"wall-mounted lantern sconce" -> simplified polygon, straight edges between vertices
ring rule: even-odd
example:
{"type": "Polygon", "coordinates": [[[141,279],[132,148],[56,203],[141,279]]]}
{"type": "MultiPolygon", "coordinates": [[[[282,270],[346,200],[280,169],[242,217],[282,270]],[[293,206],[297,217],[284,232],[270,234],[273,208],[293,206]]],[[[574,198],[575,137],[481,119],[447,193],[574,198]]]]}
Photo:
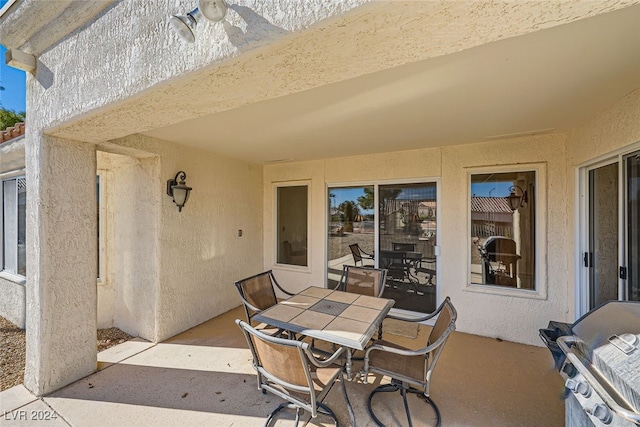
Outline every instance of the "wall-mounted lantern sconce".
{"type": "Polygon", "coordinates": [[[172,197],[174,202],[178,207],[180,212],[183,207],[188,199],[190,191],[193,189],[185,185],[186,173],[183,171],[179,171],[174,178],[167,181],[167,194],[172,197]],[[180,180],[178,183],[178,178],[180,180]]]}
{"type": "Polygon", "coordinates": [[[189,12],[185,15],[173,15],[169,17],[169,24],[174,31],[186,42],[191,43],[195,43],[195,31],[200,15],[204,16],[208,20],[214,22],[219,22],[223,20],[227,13],[228,7],[225,0],[198,0],[198,7],[189,12]]]}
{"type": "Polygon", "coordinates": [[[518,186],[511,186],[510,189],[510,195],[506,197],[512,211],[514,211],[523,206],[528,202],[527,192],[518,186]],[[517,194],[516,190],[519,190],[520,194],[517,194]]]}

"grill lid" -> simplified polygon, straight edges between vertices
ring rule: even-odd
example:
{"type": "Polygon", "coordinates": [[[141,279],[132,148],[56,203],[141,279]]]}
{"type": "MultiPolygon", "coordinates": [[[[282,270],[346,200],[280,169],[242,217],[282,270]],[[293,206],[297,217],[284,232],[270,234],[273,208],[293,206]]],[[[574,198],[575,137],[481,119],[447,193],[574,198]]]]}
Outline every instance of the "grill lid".
{"type": "Polygon", "coordinates": [[[610,301],[590,311],[575,322],[572,327],[573,334],[581,340],[588,346],[591,351],[604,345],[609,345],[608,338],[614,335],[632,334],[635,335],[640,334],[640,302],[618,301],[610,301]]]}

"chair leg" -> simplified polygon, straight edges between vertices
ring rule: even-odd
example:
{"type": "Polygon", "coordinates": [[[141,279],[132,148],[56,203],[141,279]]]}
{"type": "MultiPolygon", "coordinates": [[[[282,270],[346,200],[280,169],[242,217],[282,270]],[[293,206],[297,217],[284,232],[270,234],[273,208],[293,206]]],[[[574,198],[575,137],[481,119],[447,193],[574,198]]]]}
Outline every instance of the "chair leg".
{"type": "Polygon", "coordinates": [[[334,423],[335,427],[339,427],[339,422],[336,415],[335,414],[328,406],[323,403],[319,402],[316,402],[317,405],[320,413],[330,416],[334,421],[334,423]]]}
{"type": "Polygon", "coordinates": [[[391,392],[400,391],[403,398],[406,413],[409,424],[412,427],[412,423],[406,397],[407,392],[419,395],[423,400],[433,408],[436,416],[436,423],[435,427],[441,427],[441,414],[435,402],[421,391],[410,387],[408,388],[402,386],[401,382],[392,379],[392,383],[379,386],[370,393],[367,402],[367,411],[378,427],[386,427],[377,417],[374,413],[372,407],[372,399],[375,394],[381,392],[391,392]]]}
{"type": "Polygon", "coordinates": [[[268,427],[271,422],[276,415],[283,409],[288,407],[290,406],[286,403],[282,403],[274,410],[273,410],[266,420],[264,426],[264,427],[268,427]]]}
{"type": "Polygon", "coordinates": [[[403,387],[401,387],[400,390],[404,405],[409,427],[413,427],[410,414],[409,409],[406,392],[406,389],[403,387]]]}
{"type": "MultiPolygon", "coordinates": [[[[286,402],[280,404],[268,417],[265,422],[264,427],[269,427],[270,423],[274,420],[274,418],[281,410],[286,408],[291,409],[295,408],[296,412],[295,421],[295,426],[297,427],[299,425],[301,412],[301,408],[291,403],[286,402]]],[[[318,413],[329,416],[333,419],[335,427],[339,427],[339,422],[334,412],[325,404],[320,402],[316,402],[318,409],[318,413]]],[[[346,395],[346,389],[345,391],[345,397],[346,395]]]]}

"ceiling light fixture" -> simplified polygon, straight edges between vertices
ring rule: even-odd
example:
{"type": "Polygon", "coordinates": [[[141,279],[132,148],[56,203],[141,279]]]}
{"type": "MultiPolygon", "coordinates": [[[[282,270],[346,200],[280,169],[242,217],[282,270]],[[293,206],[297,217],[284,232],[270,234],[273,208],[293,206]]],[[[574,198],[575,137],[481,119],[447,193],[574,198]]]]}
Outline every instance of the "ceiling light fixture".
{"type": "Polygon", "coordinates": [[[222,21],[225,17],[227,13],[228,8],[227,3],[223,0],[198,0],[198,8],[204,17],[208,20],[214,22],[218,22],[222,21]]]}
{"type": "Polygon", "coordinates": [[[197,7],[185,15],[172,15],[169,19],[169,24],[174,31],[179,35],[181,39],[189,43],[195,42],[195,29],[197,25],[197,19],[200,13],[197,7]]]}
{"type": "Polygon", "coordinates": [[[186,42],[191,43],[195,43],[195,31],[200,15],[204,16],[208,20],[214,22],[219,22],[225,19],[228,9],[228,4],[223,0],[198,0],[198,7],[184,15],[173,15],[169,17],[169,24],[174,31],[186,42]]]}

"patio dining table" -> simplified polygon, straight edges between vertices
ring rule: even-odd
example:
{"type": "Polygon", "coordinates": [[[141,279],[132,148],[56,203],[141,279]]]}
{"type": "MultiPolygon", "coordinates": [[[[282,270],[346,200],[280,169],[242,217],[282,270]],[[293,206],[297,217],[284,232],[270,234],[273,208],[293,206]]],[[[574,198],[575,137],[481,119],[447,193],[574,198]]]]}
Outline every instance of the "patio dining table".
{"type": "MultiPolygon", "coordinates": [[[[282,329],[313,338],[346,347],[346,358],[345,369],[347,378],[351,380],[352,360],[352,351],[364,349],[395,302],[393,299],[380,298],[311,286],[291,297],[255,315],[253,319],[282,329]]],[[[352,409],[347,396],[345,397],[353,425],[355,425],[352,409]]]]}

